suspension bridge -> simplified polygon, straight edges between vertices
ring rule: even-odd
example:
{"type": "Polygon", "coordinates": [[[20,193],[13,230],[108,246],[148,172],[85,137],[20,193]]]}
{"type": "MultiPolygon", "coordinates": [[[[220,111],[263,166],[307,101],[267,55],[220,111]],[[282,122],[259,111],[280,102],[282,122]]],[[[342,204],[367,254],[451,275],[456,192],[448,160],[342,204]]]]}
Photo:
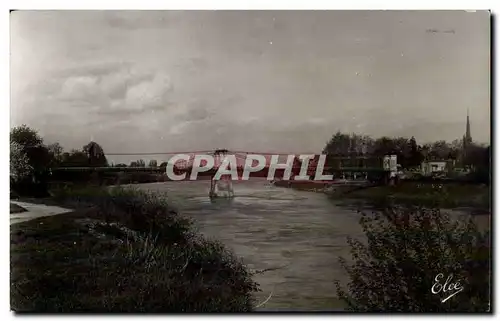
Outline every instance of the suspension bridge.
{"type": "MultiPolygon", "coordinates": [[[[195,160],[196,156],[205,155],[218,156],[212,170],[202,173],[201,171],[199,175],[209,175],[217,171],[221,163],[221,157],[233,155],[236,160],[236,167],[239,176],[246,167],[255,165],[246,163],[248,155],[259,155],[263,156],[265,160],[265,167],[257,173],[252,173],[251,177],[258,177],[267,176],[273,156],[276,158],[274,163],[282,164],[286,163],[289,155],[293,155],[294,159],[292,167],[292,175],[299,175],[302,164],[298,157],[300,155],[311,155],[312,159],[309,162],[307,174],[312,176],[316,169],[320,154],[314,153],[306,153],[266,152],[244,151],[221,149],[215,150],[191,151],[127,153],[106,153],[106,156],[160,156],[166,163],[175,155],[186,155],[185,159],[176,161],[173,167],[175,172],[189,172],[196,166],[206,166],[206,162],[203,158],[199,164],[195,164],[195,160]]],[[[394,165],[389,156],[383,157],[378,157],[361,155],[343,156],[326,155],[326,161],[323,168],[324,173],[337,175],[339,174],[344,175],[350,173],[356,173],[363,174],[376,173],[381,174],[390,172],[395,170],[394,165]]],[[[97,167],[88,165],[90,166],[80,167],[64,167],[54,168],[53,171],[59,172],[130,172],[165,173],[165,167],[133,166],[122,167],[118,166],[97,167]]],[[[276,171],[277,175],[285,170],[277,169],[276,171]]]]}
{"type": "MultiPolygon", "coordinates": [[[[227,169],[236,164],[236,172],[239,180],[243,177],[246,169],[253,168],[261,164],[254,157],[249,165],[248,155],[256,155],[265,160],[264,165],[261,169],[249,171],[247,178],[258,177],[276,180],[275,185],[291,187],[291,184],[300,182],[293,179],[299,175],[308,177],[310,182],[321,184],[325,187],[331,183],[335,184],[335,179],[345,178],[346,174],[355,180],[363,177],[367,181],[370,173],[375,173],[379,175],[378,182],[391,183],[397,168],[397,161],[395,156],[371,157],[355,155],[344,157],[311,153],[306,154],[267,152],[233,151],[225,149],[216,150],[158,153],[107,153],[108,156],[153,156],[164,155],[168,164],[172,157],[183,155],[182,159],[176,160],[171,169],[174,174],[182,177],[178,180],[186,180],[193,173],[210,178],[210,186],[209,197],[234,197],[231,174],[216,175],[220,167],[232,155],[233,164],[229,163],[227,169]],[[315,180],[318,174],[323,175],[331,175],[333,180],[325,180],[319,181],[315,180]],[[303,167],[299,155],[309,155],[308,165],[303,167]],[[206,156],[211,156],[215,163],[208,168],[206,156]],[[324,156],[324,162],[320,164],[320,156],[324,156]],[[288,170],[280,167],[286,164],[288,170]]],[[[65,177],[70,180],[73,175],[68,176],[69,172],[78,172],[85,177],[89,173],[95,177],[99,184],[103,183],[103,176],[113,176],[116,184],[120,184],[120,176],[125,173],[137,173],[144,172],[154,174],[156,181],[160,178],[165,178],[169,166],[163,167],[142,166],[126,167],[109,166],[103,167],[89,166],[85,167],[64,167],[54,168],[55,179],[65,177]]],[[[88,153],[89,165],[92,158],[99,155],[88,153]]]]}

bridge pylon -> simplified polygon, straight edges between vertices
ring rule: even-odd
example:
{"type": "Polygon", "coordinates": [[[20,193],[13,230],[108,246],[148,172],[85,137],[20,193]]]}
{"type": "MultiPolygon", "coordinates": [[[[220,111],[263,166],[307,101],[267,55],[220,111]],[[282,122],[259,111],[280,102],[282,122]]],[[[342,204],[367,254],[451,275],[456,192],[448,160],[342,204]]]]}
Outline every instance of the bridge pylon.
{"type": "Polygon", "coordinates": [[[210,198],[225,197],[231,198],[234,197],[234,191],[230,175],[222,175],[219,180],[215,178],[216,173],[219,169],[219,168],[223,163],[229,153],[228,149],[218,149],[214,151],[214,166],[215,172],[212,174],[209,195],[210,198]]]}

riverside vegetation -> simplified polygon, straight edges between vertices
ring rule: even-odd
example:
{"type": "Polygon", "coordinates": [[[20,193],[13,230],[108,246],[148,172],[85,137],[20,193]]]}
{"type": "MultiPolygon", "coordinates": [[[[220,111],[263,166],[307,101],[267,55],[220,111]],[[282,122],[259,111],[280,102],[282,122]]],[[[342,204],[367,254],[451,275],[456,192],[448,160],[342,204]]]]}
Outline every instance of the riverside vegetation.
{"type": "Polygon", "coordinates": [[[72,213],[38,219],[13,226],[11,230],[11,308],[17,312],[239,312],[251,311],[256,304],[252,295],[259,287],[251,278],[252,274],[234,254],[217,241],[205,239],[194,232],[191,220],[177,213],[159,196],[129,189],[114,188],[109,191],[95,188],[81,190],[63,191],[53,196],[62,204],[78,208],[72,213]]]}
{"type": "Polygon", "coordinates": [[[438,210],[414,207],[389,207],[372,215],[362,215],[360,222],[367,237],[367,242],[349,239],[354,264],[347,264],[344,258],[339,259],[352,280],[344,290],[337,282],[337,293],[346,304],[348,310],[363,312],[490,312],[491,288],[491,245],[490,232],[479,229],[472,219],[452,220],[448,214],[438,210]],[[436,293],[431,290],[440,289],[434,285],[439,274],[458,280],[462,291],[452,298],[443,301],[450,292],[436,293]]]}
{"type": "MultiPolygon", "coordinates": [[[[201,237],[194,228],[192,220],[183,216],[170,206],[164,197],[131,189],[90,186],[84,188],[59,189],[51,193],[50,202],[74,209],[73,213],[36,219],[11,226],[11,308],[17,312],[252,312],[262,304],[255,301],[253,295],[260,287],[252,279],[253,275],[263,271],[250,271],[238,257],[219,242],[201,237]]],[[[343,263],[352,280],[345,289],[338,286],[338,295],[345,303],[346,309],[354,311],[389,312],[489,311],[490,295],[490,234],[479,230],[472,222],[452,221],[442,212],[412,205],[396,208],[387,202],[382,211],[366,214],[360,222],[365,231],[367,242],[350,241],[354,261],[353,265],[343,263]],[[437,273],[453,274],[463,280],[464,291],[444,304],[440,303],[441,298],[431,293],[431,287],[437,273]]],[[[47,149],[36,132],[26,127],[14,129],[11,135],[11,179],[11,186],[18,195],[49,196],[46,169],[66,158],[76,160],[76,155],[92,166],[101,166],[104,158],[94,157],[103,150],[94,143],[87,147],[95,152],[61,156],[61,150],[55,146],[47,149]]],[[[426,207],[440,207],[433,203],[426,207]]]]}
{"type": "MultiPolygon", "coordinates": [[[[252,279],[253,275],[262,271],[251,271],[230,251],[218,242],[200,237],[193,228],[191,220],[179,214],[160,196],[130,189],[116,187],[106,190],[95,187],[76,190],[64,190],[54,194],[53,200],[68,207],[79,208],[72,213],[39,219],[14,225],[11,230],[11,305],[13,310],[20,312],[248,312],[259,306],[253,295],[260,288],[252,279]]],[[[480,231],[472,221],[450,219],[446,213],[422,207],[396,207],[388,205],[384,211],[364,212],[360,221],[368,240],[348,240],[352,249],[353,263],[341,262],[352,280],[345,288],[338,288],[338,295],[348,311],[399,312],[489,311],[490,287],[490,231],[480,231]],[[429,292],[437,273],[453,274],[461,280],[465,290],[445,304],[440,304],[440,297],[429,292]]]]}

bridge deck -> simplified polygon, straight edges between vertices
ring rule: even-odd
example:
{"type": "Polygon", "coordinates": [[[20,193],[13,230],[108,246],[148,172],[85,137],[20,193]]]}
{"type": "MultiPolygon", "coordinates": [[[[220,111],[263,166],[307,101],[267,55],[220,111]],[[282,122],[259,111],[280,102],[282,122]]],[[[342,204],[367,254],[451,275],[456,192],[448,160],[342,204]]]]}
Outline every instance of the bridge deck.
{"type": "MultiPolygon", "coordinates": [[[[149,167],[62,167],[60,168],[53,168],[52,171],[84,172],[88,171],[91,172],[142,172],[165,173],[166,169],[162,167],[153,168],[149,167]]],[[[337,167],[335,168],[325,167],[323,173],[348,172],[383,172],[388,171],[382,168],[376,167],[337,167]]],[[[174,170],[182,172],[187,172],[191,169],[183,169],[177,168],[174,170]]],[[[293,167],[292,170],[300,170],[300,167],[293,167]]],[[[244,168],[237,168],[238,172],[242,172],[244,168]]],[[[270,167],[267,167],[260,171],[264,171],[270,167]]],[[[279,169],[276,171],[283,171],[283,169],[279,169]]]]}

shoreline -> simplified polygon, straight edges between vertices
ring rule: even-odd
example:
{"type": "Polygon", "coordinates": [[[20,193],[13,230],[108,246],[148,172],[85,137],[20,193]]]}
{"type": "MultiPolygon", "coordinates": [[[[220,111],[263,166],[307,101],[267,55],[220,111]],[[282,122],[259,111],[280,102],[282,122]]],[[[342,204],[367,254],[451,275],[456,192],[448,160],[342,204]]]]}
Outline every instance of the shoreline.
{"type": "Polygon", "coordinates": [[[404,181],[398,185],[394,186],[363,185],[361,184],[354,185],[341,183],[327,184],[315,182],[309,182],[296,184],[292,181],[282,181],[273,183],[274,186],[286,188],[291,188],[295,190],[325,194],[332,199],[340,201],[340,205],[346,205],[350,208],[352,205],[371,204],[389,200],[399,203],[422,204],[437,204],[444,209],[465,210],[472,210],[477,215],[487,215],[491,214],[491,206],[490,187],[478,184],[469,184],[449,183],[445,185],[427,182],[423,183],[404,181]]]}

